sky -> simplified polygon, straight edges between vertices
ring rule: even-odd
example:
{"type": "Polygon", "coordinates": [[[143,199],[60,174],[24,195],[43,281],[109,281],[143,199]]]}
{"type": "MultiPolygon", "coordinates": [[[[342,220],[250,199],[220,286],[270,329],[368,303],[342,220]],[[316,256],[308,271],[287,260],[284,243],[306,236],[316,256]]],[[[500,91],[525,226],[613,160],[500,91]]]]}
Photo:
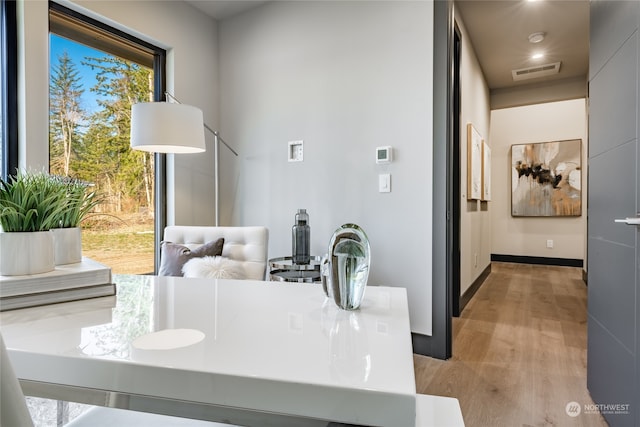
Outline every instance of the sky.
{"type": "Polygon", "coordinates": [[[81,63],[85,57],[100,57],[109,56],[106,53],[69,40],[54,34],[50,34],[50,73],[52,73],[53,67],[58,64],[58,58],[66,51],[78,71],[81,82],[85,90],[82,96],[82,106],[88,114],[98,111],[98,106],[96,100],[96,95],[89,90],[96,84],[95,73],[89,66],[86,66],[81,63]]]}

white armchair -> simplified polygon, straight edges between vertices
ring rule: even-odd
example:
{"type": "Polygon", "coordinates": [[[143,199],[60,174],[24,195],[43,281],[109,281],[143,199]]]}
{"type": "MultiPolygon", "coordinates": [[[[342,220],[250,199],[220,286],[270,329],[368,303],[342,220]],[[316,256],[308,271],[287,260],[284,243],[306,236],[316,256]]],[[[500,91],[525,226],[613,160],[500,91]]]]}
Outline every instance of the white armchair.
{"type": "Polygon", "coordinates": [[[197,248],[208,242],[214,241],[220,238],[224,238],[222,256],[242,263],[243,275],[244,279],[264,280],[266,275],[268,243],[268,231],[266,227],[260,226],[233,227],[197,226],[167,226],[164,231],[163,241],[181,244],[192,250],[197,248]]]}

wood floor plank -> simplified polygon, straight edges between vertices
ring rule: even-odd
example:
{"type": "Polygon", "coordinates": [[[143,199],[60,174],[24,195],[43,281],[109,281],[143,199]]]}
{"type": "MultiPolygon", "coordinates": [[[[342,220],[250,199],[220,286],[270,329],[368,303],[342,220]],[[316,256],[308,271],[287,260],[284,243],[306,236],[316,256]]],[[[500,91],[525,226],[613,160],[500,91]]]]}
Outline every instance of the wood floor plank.
{"type": "Polygon", "coordinates": [[[567,414],[566,405],[576,401],[582,408],[593,403],[586,387],[586,331],[587,289],[582,279],[582,272],[580,268],[503,263],[493,263],[491,274],[466,307],[460,317],[453,319],[453,357],[446,361],[415,355],[414,359],[417,393],[456,397],[459,401],[467,427],[566,426],[602,427],[608,425],[599,414],[587,413],[572,417],[567,414]]]}

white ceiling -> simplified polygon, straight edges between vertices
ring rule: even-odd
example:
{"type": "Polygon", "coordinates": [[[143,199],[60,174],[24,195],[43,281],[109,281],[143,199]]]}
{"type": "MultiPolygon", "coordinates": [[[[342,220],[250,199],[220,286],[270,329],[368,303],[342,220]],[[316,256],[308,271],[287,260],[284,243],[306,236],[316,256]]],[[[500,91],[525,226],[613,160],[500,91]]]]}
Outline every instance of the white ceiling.
{"type": "Polygon", "coordinates": [[[483,0],[456,0],[455,5],[460,13],[490,89],[508,88],[518,85],[537,83],[543,81],[580,77],[586,77],[588,72],[589,34],[589,0],[540,0],[536,1],[514,0],[489,1],[483,0]],[[511,70],[558,62],[562,62],[559,74],[552,76],[514,82],[511,75],[511,70]],[[528,42],[528,35],[535,32],[546,32],[545,40],[535,45],[528,42]],[[538,50],[545,51],[545,58],[538,60],[531,60],[529,55],[538,50]]]}
{"type": "Polygon", "coordinates": [[[231,17],[236,14],[240,13],[264,3],[266,1],[238,0],[184,0],[188,3],[215,19],[220,20],[231,17]]]}

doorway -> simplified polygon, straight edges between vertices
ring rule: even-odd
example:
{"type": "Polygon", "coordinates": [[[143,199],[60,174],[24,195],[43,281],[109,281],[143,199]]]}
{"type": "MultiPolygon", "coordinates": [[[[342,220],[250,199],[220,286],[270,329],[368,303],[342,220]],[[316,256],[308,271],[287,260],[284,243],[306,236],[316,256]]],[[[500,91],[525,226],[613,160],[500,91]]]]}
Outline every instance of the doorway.
{"type": "Polygon", "coordinates": [[[451,198],[451,260],[452,316],[459,317],[461,309],[460,305],[461,295],[460,235],[461,185],[460,131],[461,119],[461,89],[460,85],[461,77],[461,33],[458,25],[454,21],[453,44],[453,75],[452,106],[452,131],[450,163],[451,171],[451,186],[450,190],[451,198]]]}

